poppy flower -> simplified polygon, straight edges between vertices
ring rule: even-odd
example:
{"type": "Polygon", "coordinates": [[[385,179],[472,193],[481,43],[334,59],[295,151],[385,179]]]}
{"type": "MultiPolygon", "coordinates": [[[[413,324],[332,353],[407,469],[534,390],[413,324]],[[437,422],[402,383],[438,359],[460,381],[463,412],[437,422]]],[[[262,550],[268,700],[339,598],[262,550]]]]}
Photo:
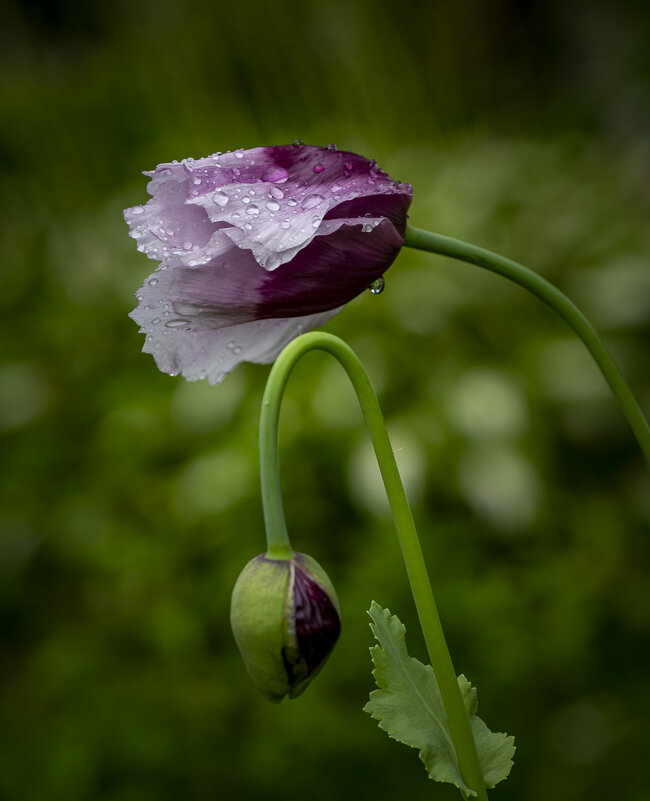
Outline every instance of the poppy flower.
{"type": "Polygon", "coordinates": [[[301,694],[324,664],[339,637],[341,627],[339,607],[334,587],[322,567],[313,558],[296,552],[291,559],[277,560],[263,553],[249,562],[242,571],[233,589],[231,605],[231,624],[235,638],[251,678],[267,699],[278,703],[286,696],[294,698],[301,694]]]}
{"type": "Polygon", "coordinates": [[[323,324],[355,296],[380,279],[401,249],[412,192],[410,185],[394,181],[373,162],[353,153],[295,143],[291,145],[256,148],[163,164],[148,173],[151,198],[146,205],[127,209],[124,215],[140,251],[161,263],[136,294],[140,305],[130,314],[146,335],[143,351],[153,355],[160,370],[192,380],[203,378],[216,384],[241,361],[264,363],[273,361],[285,345],[297,335],[323,324]]]}

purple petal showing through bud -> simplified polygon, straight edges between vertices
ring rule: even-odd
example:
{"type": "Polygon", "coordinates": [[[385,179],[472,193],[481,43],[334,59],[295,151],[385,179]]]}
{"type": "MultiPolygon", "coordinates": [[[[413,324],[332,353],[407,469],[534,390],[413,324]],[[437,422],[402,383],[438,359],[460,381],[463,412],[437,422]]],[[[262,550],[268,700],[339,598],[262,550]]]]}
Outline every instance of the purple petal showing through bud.
{"type": "MultiPolygon", "coordinates": [[[[293,594],[293,623],[299,653],[307,668],[307,675],[310,676],[324,661],[331,651],[339,636],[341,628],[339,615],[330,597],[318,583],[300,568],[296,566],[294,577],[293,594]]],[[[293,674],[293,666],[285,665],[291,681],[293,674]]]]}
{"type": "Polygon", "coordinates": [[[273,360],[288,342],[301,333],[324,323],[386,271],[401,249],[412,188],[394,181],[369,160],[352,153],[311,146],[291,145],[255,149],[160,165],[151,173],[149,191],[153,198],[145,205],[125,210],[125,217],[141,251],[162,263],[136,294],[140,304],[131,314],[146,335],[143,351],[153,354],[159,369],[191,379],[206,378],[214,384],[243,360],[265,363],[273,360]]]}

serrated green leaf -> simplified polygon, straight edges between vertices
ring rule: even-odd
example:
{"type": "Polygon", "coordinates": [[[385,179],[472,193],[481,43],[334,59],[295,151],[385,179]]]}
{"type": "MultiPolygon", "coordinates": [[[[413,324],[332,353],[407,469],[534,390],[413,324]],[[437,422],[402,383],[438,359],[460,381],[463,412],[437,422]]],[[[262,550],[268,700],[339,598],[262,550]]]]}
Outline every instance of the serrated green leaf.
{"type": "MultiPolygon", "coordinates": [[[[405,640],[405,628],[399,619],[373,601],[369,613],[373,621],[371,628],[379,644],[370,649],[375,668],[373,673],[378,689],[371,692],[369,700],[364,709],[390,737],[419,750],[419,755],[432,780],[451,783],[468,795],[476,795],[464,782],[458,766],[458,761],[442,699],[433,668],[408,655],[405,640]]],[[[476,714],[478,703],[476,690],[462,674],[457,678],[470,720],[485,784],[489,789],[509,775],[515,750],[513,737],[500,733],[493,733],[476,714]]]]}

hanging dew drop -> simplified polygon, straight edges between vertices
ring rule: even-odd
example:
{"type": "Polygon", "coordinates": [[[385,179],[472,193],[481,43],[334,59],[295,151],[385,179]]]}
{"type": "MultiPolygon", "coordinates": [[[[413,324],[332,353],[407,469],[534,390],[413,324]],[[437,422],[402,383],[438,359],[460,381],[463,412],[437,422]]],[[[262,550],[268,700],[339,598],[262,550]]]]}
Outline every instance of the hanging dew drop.
{"type": "Polygon", "coordinates": [[[376,295],[381,294],[385,287],[385,280],[382,276],[371,283],[368,288],[371,294],[376,295]]]}

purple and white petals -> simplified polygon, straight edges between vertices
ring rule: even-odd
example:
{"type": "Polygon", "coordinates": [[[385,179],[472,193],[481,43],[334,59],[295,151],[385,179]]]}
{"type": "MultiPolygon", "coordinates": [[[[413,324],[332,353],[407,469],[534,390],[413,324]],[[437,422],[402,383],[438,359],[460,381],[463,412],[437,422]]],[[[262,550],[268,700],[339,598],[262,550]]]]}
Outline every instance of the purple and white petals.
{"type": "Polygon", "coordinates": [[[192,379],[205,377],[214,384],[241,361],[269,362],[296,335],[322,324],[390,267],[401,247],[412,187],[394,181],[370,161],[357,155],[326,148],[297,144],[244,150],[159,165],[150,175],[150,202],[125,210],[125,217],[142,253],[161,262],[159,270],[150,276],[137,294],[140,304],[131,314],[147,336],[143,350],[153,354],[160,369],[192,379]]]}

